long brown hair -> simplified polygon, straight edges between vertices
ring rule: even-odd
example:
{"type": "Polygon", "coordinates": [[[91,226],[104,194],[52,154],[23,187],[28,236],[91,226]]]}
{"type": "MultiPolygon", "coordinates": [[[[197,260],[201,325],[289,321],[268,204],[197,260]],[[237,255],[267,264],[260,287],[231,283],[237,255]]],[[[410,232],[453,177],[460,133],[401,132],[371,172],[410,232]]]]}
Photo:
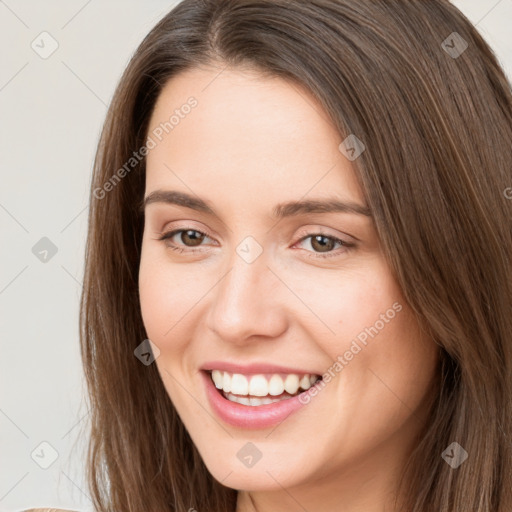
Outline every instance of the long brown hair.
{"type": "Polygon", "coordinates": [[[146,144],[149,119],[157,98],[167,80],[183,70],[214,62],[234,67],[245,66],[303,85],[317,97],[340,132],[340,142],[353,133],[367,148],[353,163],[387,258],[406,299],[424,330],[439,344],[441,357],[431,413],[404,472],[402,483],[408,497],[400,510],[415,512],[510,512],[512,508],[512,227],[512,88],[491,49],[464,15],[446,0],[183,0],[156,25],[136,50],[115,91],[98,147],[92,180],[84,282],[80,317],[81,347],[90,404],[90,440],[87,464],[88,480],[95,508],[100,512],[227,511],[235,511],[236,493],[212,478],[171,403],[155,365],[143,366],[133,352],[146,337],[141,315],[138,291],[138,275],[144,219],[139,207],[145,187],[145,160],[132,155],[146,144]],[[467,452],[469,458],[456,469],[443,460],[442,453],[455,441],[467,452]]]}

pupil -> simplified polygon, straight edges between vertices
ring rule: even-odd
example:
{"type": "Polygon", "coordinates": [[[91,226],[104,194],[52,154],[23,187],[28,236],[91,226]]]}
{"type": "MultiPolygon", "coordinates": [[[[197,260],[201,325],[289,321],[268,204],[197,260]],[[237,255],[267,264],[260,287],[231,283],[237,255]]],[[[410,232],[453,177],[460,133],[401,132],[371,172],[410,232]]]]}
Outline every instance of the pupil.
{"type": "Polygon", "coordinates": [[[190,245],[199,245],[204,237],[204,235],[194,236],[194,234],[198,235],[196,234],[200,233],[194,230],[188,230],[182,233],[182,238],[185,243],[187,243],[187,241],[183,238],[186,237],[193,243],[190,245]]]}
{"type": "Polygon", "coordinates": [[[312,245],[316,250],[315,244],[319,242],[319,246],[320,252],[327,252],[331,249],[333,248],[332,245],[334,242],[332,239],[326,236],[322,235],[317,235],[313,238],[312,245]],[[327,241],[327,243],[321,243],[322,239],[327,241]],[[326,250],[327,247],[327,251],[326,250]]]}

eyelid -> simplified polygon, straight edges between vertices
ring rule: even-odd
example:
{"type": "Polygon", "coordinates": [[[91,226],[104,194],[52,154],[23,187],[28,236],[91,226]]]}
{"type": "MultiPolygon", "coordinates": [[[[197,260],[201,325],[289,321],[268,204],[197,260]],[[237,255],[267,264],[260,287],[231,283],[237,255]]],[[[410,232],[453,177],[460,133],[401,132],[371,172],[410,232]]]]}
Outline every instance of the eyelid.
{"type": "Polygon", "coordinates": [[[187,224],[176,224],[180,222],[179,220],[173,223],[169,223],[165,224],[163,228],[159,231],[157,231],[157,234],[162,236],[173,232],[180,231],[184,231],[191,230],[196,231],[207,236],[211,239],[215,239],[215,235],[210,231],[206,228],[202,227],[198,227],[194,225],[193,221],[181,221],[187,224]]]}
{"type": "Polygon", "coordinates": [[[351,244],[355,244],[360,241],[356,237],[349,235],[345,233],[338,234],[329,232],[329,228],[325,228],[318,225],[309,225],[311,226],[302,228],[298,231],[297,235],[301,241],[304,237],[316,235],[321,235],[332,238],[337,239],[348,245],[351,244]]]}

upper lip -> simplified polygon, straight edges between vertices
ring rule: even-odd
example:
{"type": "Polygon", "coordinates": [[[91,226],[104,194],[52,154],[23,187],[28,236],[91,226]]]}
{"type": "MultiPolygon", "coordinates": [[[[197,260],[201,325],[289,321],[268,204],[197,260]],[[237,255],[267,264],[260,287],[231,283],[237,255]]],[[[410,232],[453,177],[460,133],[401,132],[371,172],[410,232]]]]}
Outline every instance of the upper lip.
{"type": "Polygon", "coordinates": [[[321,376],[320,372],[304,369],[293,368],[266,363],[254,363],[248,364],[234,363],[222,361],[207,361],[201,367],[201,369],[206,371],[215,370],[225,371],[231,373],[235,373],[248,375],[252,374],[273,373],[282,373],[303,375],[304,374],[317,375],[321,376]]]}

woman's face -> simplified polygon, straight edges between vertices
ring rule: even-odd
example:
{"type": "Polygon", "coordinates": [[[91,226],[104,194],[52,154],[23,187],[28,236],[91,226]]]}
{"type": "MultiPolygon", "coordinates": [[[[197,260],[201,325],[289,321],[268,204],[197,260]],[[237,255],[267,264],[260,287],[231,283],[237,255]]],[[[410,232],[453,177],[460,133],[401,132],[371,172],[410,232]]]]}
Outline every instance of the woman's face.
{"type": "Polygon", "coordinates": [[[425,403],[437,361],[436,345],[422,336],[383,255],[371,216],[350,209],[331,211],[314,204],[347,203],[364,210],[365,202],[350,160],[339,147],[343,141],[316,100],[306,91],[281,79],[268,79],[250,71],[219,69],[191,69],[171,79],[161,93],[150,121],[145,198],[160,191],[146,206],[139,284],[142,313],[147,336],[161,351],[155,363],[172,402],[214,478],[235,489],[278,491],[295,488],[297,497],[309,484],[324,491],[342,481],[358,482],[362,474],[376,489],[383,474],[390,476],[414,445],[416,435],[424,423],[425,403]],[[213,370],[218,385],[229,390],[250,405],[225,399],[206,370],[213,370]],[[316,374],[324,378],[306,393],[291,398],[299,383],[307,389],[316,374]],[[160,236],[181,229],[162,241],[160,236]]]}

